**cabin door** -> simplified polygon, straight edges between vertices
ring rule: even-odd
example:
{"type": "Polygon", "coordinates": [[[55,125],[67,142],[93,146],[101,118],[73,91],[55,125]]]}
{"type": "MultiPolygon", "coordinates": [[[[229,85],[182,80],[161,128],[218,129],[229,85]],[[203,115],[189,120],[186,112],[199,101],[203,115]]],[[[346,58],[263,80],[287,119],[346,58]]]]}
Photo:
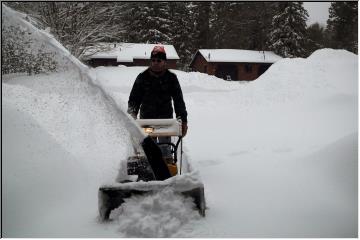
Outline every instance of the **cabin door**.
{"type": "Polygon", "coordinates": [[[216,76],[225,80],[236,80],[238,79],[237,74],[237,66],[234,64],[219,64],[216,70],[215,75],[216,76]]]}

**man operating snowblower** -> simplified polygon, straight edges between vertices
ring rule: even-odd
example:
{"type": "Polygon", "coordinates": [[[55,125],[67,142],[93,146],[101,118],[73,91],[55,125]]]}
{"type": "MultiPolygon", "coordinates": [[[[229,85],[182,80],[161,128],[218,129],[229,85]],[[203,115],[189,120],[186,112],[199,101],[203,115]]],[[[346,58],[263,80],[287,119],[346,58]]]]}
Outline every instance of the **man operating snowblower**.
{"type": "MultiPolygon", "coordinates": [[[[181,118],[182,126],[182,136],[185,136],[188,128],[187,123],[187,112],[180,85],[176,75],[167,69],[167,59],[165,50],[163,46],[155,46],[151,53],[150,67],[138,75],[135,81],[130,94],[128,102],[128,108],[127,112],[136,120],[140,109],[140,119],[166,119],[173,118],[173,112],[172,101],[173,101],[177,120],[181,118]]],[[[159,145],[165,161],[170,164],[174,161],[169,145],[163,144],[165,145],[159,145]]],[[[158,143],[167,143],[171,141],[171,137],[159,137],[153,140],[158,143]]]]}
{"type": "Polygon", "coordinates": [[[110,219],[111,212],[125,202],[125,199],[135,195],[158,191],[164,188],[171,188],[176,192],[180,193],[187,197],[193,197],[196,209],[197,208],[201,216],[205,216],[206,203],[205,203],[204,186],[192,167],[187,158],[183,158],[182,143],[182,139],[185,135],[187,131],[187,113],[180,85],[176,75],[167,69],[166,61],[167,59],[165,50],[163,46],[155,46],[151,53],[151,60],[150,67],[138,75],[135,81],[129,97],[127,112],[136,120],[136,126],[130,118],[125,118],[133,138],[134,155],[127,157],[127,179],[117,179],[113,185],[106,184],[101,186],[98,193],[99,205],[99,215],[102,222],[110,219]],[[177,119],[173,119],[173,104],[174,107],[177,119]],[[176,178],[177,175],[182,175],[184,172],[184,177],[176,178]],[[180,154],[177,154],[180,145],[180,154]],[[183,159],[186,164],[182,165],[183,159]],[[175,143],[170,141],[175,140],[175,143]]]}

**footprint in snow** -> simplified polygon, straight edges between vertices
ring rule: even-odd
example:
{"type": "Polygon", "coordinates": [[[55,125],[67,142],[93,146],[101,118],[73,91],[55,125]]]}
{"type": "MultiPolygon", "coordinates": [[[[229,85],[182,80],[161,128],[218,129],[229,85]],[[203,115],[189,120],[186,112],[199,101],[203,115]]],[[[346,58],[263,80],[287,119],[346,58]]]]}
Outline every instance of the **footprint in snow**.
{"type": "Polygon", "coordinates": [[[294,151],[290,148],[286,147],[282,148],[273,149],[273,152],[277,153],[281,153],[279,154],[284,153],[288,153],[294,151]]]}
{"type": "Polygon", "coordinates": [[[199,161],[199,163],[201,166],[205,166],[204,167],[217,165],[221,163],[219,160],[211,159],[209,160],[203,160],[199,161]]]}

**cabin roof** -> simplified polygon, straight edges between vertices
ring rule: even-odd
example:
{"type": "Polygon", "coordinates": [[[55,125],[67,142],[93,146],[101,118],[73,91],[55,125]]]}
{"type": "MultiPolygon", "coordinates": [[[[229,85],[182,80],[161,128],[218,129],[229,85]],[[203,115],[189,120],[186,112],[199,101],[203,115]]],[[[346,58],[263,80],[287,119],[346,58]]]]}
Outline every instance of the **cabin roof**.
{"type": "Polygon", "coordinates": [[[204,58],[208,62],[241,62],[264,63],[273,63],[283,58],[277,55],[271,51],[258,51],[252,50],[230,49],[199,49],[198,51],[204,58]]]}
{"type": "Polygon", "coordinates": [[[96,46],[86,53],[84,54],[87,59],[111,59],[116,58],[118,62],[133,62],[134,59],[150,59],[151,52],[155,45],[159,45],[164,46],[168,60],[176,60],[180,59],[173,45],[152,44],[130,43],[103,43],[96,46]],[[106,49],[102,50],[96,51],[96,48],[101,49],[106,49]],[[95,52],[97,53],[92,54],[91,51],[95,52]]]}

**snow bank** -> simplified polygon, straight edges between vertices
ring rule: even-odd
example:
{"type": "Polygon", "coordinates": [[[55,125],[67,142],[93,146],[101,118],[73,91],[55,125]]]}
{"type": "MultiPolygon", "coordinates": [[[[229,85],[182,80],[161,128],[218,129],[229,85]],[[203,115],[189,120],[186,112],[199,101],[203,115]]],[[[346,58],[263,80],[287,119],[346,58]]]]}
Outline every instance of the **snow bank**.
{"type": "Polygon", "coordinates": [[[116,175],[116,170],[121,159],[125,159],[130,150],[130,141],[128,132],[125,130],[123,122],[119,119],[114,111],[106,105],[100,93],[83,81],[76,71],[73,72],[53,74],[49,75],[37,75],[33,77],[26,77],[26,81],[23,81],[23,85],[16,85],[21,81],[21,77],[14,81],[7,80],[6,76],[2,79],[10,84],[3,84],[3,98],[7,101],[12,102],[13,106],[33,117],[35,121],[39,123],[45,131],[51,135],[60,145],[70,153],[81,159],[94,176],[101,176],[106,179],[112,176],[116,175]],[[115,168],[110,170],[108,164],[103,163],[108,163],[115,168]],[[96,148],[95,153],[91,150],[96,148]]]}
{"type": "Polygon", "coordinates": [[[280,60],[274,64],[252,84],[257,90],[259,96],[266,96],[266,100],[271,101],[291,101],[300,99],[310,99],[312,100],[335,94],[345,94],[357,96],[358,92],[357,71],[358,62],[357,55],[348,52],[344,50],[322,49],[316,51],[308,58],[304,59],[300,58],[290,59],[284,59],[280,60]],[[351,68],[351,71],[346,70],[351,68]]]}
{"type": "Polygon", "coordinates": [[[93,75],[89,74],[89,68],[76,58],[49,33],[47,31],[39,29],[26,20],[30,17],[13,10],[2,4],[2,10],[4,17],[8,25],[12,25],[19,26],[32,35],[32,41],[36,45],[31,47],[42,47],[41,43],[45,43],[47,48],[53,50],[55,54],[54,58],[58,63],[60,65],[59,70],[67,71],[76,70],[80,76],[81,80],[86,81],[91,86],[94,91],[98,91],[102,96],[109,107],[111,107],[124,122],[128,131],[131,131],[133,139],[139,144],[144,137],[142,131],[136,124],[134,120],[126,113],[126,109],[122,103],[115,102],[111,92],[107,93],[98,83],[96,78],[93,75]]]}
{"type": "Polygon", "coordinates": [[[229,155],[223,159],[219,158],[215,161],[203,165],[202,171],[207,187],[207,197],[209,209],[207,213],[206,221],[198,222],[189,232],[182,232],[181,237],[203,237],[207,238],[222,237],[237,237],[254,238],[272,237],[281,238],[308,237],[312,238],[329,237],[357,237],[357,132],[335,141],[308,154],[292,156],[291,151],[285,148],[277,153],[268,153],[260,149],[252,152],[245,152],[229,155]]]}
{"type": "MultiPolygon", "coordinates": [[[[277,210],[282,211],[284,218],[283,220],[284,226],[289,226],[287,236],[316,237],[356,237],[357,233],[357,207],[358,203],[357,198],[358,161],[357,157],[358,149],[358,133],[356,132],[339,139],[313,153],[290,162],[280,167],[283,176],[287,176],[286,183],[280,177],[278,183],[274,189],[278,193],[277,188],[284,190],[285,195],[273,196],[272,200],[268,199],[270,205],[274,210],[275,215],[277,210]],[[279,205],[276,201],[280,201],[286,196],[289,206],[279,205]],[[308,225],[315,226],[322,229],[309,228],[308,225]]],[[[280,234],[284,236],[287,231],[285,230],[280,234]]]]}
{"type": "Polygon", "coordinates": [[[6,99],[2,105],[4,113],[3,118],[4,131],[2,136],[4,140],[3,145],[3,191],[4,195],[3,204],[3,213],[4,219],[3,224],[3,235],[9,237],[30,237],[41,233],[44,229],[39,223],[44,216],[51,214],[60,205],[67,203],[71,203],[79,190],[89,191],[88,186],[82,183],[89,182],[89,176],[85,170],[85,163],[71,154],[58,143],[29,114],[16,107],[6,99]]]}
{"type": "MultiPolygon", "coordinates": [[[[248,108],[252,106],[261,104],[266,106],[280,103],[312,101],[319,101],[325,97],[340,98],[345,95],[353,97],[358,95],[357,71],[347,71],[347,69],[357,69],[358,60],[357,56],[344,50],[322,49],[316,51],[307,59],[298,58],[292,59],[282,59],[273,64],[268,70],[255,81],[247,82],[228,82],[213,76],[197,72],[190,72],[188,73],[176,70],[171,70],[177,75],[183,91],[189,105],[199,105],[203,107],[212,106],[215,104],[222,106],[227,105],[227,101],[235,102],[243,107],[248,108]],[[223,98],[214,100],[211,96],[213,93],[226,94],[228,99],[223,98]],[[196,102],[192,100],[196,97],[196,102]]],[[[137,75],[146,69],[146,67],[131,67],[119,66],[117,67],[98,67],[91,70],[92,74],[96,75],[99,83],[102,87],[107,89],[118,102],[127,102],[129,93],[137,75]]]]}
{"type": "Polygon", "coordinates": [[[92,236],[97,234],[88,229],[84,231],[79,228],[80,218],[86,216],[95,220],[97,213],[97,191],[102,182],[111,180],[116,178],[121,161],[126,159],[132,150],[128,131],[125,127],[124,121],[119,117],[118,110],[100,88],[95,86],[93,80],[87,74],[87,68],[75,58],[65,49],[49,34],[36,28],[25,20],[26,16],[10,9],[2,4],[2,11],[6,24],[19,26],[30,32],[39,45],[43,44],[56,53],[55,58],[65,60],[58,73],[27,76],[16,74],[2,76],[2,96],[4,111],[4,118],[3,127],[8,130],[3,132],[4,146],[3,168],[4,172],[4,189],[5,195],[3,205],[4,209],[3,234],[8,237],[27,237],[92,236]],[[69,220],[69,215],[74,217],[69,220]]]}

